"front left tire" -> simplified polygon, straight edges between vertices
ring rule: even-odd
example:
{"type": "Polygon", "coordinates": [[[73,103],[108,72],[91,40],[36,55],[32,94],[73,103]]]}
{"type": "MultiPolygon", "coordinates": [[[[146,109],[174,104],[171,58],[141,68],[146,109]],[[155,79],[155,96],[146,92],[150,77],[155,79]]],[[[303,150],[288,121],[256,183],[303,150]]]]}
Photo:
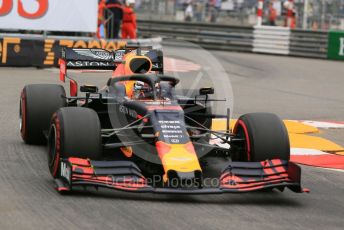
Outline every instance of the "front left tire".
{"type": "Polygon", "coordinates": [[[67,105],[65,97],[67,96],[64,89],[61,85],[51,84],[32,84],[24,87],[21,94],[20,101],[20,107],[19,111],[20,115],[20,132],[22,138],[26,144],[33,144],[40,145],[46,143],[46,139],[44,135],[44,131],[48,131],[52,114],[58,110],[58,109],[67,105]]]}
{"type": "Polygon", "coordinates": [[[101,158],[102,154],[101,125],[97,113],[93,110],[88,108],[74,107],[60,108],[52,117],[48,140],[48,163],[51,174],[54,178],[58,177],[60,168],[60,158],[66,158],[73,157],[85,159],[97,160],[101,158]]]}

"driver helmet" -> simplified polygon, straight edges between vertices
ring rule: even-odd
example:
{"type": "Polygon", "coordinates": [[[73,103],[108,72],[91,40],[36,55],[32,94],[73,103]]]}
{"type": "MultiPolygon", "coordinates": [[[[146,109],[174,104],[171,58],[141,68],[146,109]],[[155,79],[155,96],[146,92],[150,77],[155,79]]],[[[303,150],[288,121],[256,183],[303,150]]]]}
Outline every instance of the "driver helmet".
{"type": "Polygon", "coordinates": [[[141,81],[136,81],[133,88],[134,93],[133,94],[135,98],[140,99],[138,98],[143,98],[145,93],[144,91],[145,87],[145,83],[141,81]]]}
{"type": "Polygon", "coordinates": [[[141,90],[144,88],[145,83],[141,81],[136,81],[134,85],[134,91],[141,90]]]}

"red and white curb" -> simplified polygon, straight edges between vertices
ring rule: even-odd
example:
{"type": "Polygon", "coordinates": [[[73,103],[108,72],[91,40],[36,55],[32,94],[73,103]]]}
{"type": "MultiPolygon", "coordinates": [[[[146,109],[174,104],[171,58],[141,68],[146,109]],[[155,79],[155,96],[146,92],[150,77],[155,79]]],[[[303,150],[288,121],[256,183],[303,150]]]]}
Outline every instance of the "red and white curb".
{"type": "Polygon", "coordinates": [[[184,72],[197,71],[201,69],[201,66],[190,61],[172,58],[168,57],[164,57],[164,71],[167,72],[184,72]]]}
{"type": "Polygon", "coordinates": [[[318,121],[304,120],[300,120],[302,121],[297,121],[307,125],[312,126],[317,128],[326,129],[343,129],[344,127],[344,122],[328,121],[318,121]]]}
{"type": "MultiPolygon", "coordinates": [[[[326,169],[344,172],[344,152],[341,150],[337,150],[332,152],[330,147],[327,152],[315,149],[307,148],[291,148],[291,161],[293,161],[300,164],[305,165],[326,169]]],[[[344,122],[332,121],[323,121],[301,120],[289,120],[296,122],[319,129],[344,129],[344,122]]],[[[229,145],[224,145],[221,140],[213,136],[213,140],[209,143],[215,145],[225,148],[229,148],[229,145]]]]}
{"type": "Polygon", "coordinates": [[[325,152],[318,150],[311,149],[297,148],[291,148],[291,161],[301,164],[316,167],[344,172],[344,156],[325,152]]]}

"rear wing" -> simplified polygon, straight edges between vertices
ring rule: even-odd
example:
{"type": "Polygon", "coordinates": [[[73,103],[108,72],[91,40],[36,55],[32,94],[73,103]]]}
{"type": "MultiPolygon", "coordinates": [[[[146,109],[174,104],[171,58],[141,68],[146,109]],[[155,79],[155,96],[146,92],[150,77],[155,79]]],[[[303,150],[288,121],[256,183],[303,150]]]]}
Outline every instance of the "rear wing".
{"type": "Polygon", "coordinates": [[[88,69],[107,70],[111,70],[115,69],[115,64],[114,57],[113,53],[106,50],[100,49],[79,49],[63,48],[61,58],[59,62],[61,68],[61,62],[65,62],[66,69],[88,69]]]}
{"type": "MultiPolygon", "coordinates": [[[[62,51],[61,59],[59,59],[60,71],[60,79],[63,83],[67,77],[70,81],[70,96],[77,96],[78,89],[78,85],[76,81],[71,78],[67,76],[67,69],[77,69],[108,70],[116,70],[117,66],[125,63],[126,54],[130,53],[134,53],[135,56],[145,56],[145,59],[149,59],[151,62],[150,71],[155,71],[159,73],[159,74],[163,74],[163,55],[162,51],[158,50],[154,50],[149,47],[144,48],[140,47],[127,47],[124,49],[113,51],[109,51],[102,49],[81,49],[63,48],[62,51]]],[[[140,62],[138,66],[142,65],[140,62]]],[[[131,59],[132,61],[135,59],[131,59]]]]}
{"type": "Polygon", "coordinates": [[[142,55],[148,57],[151,61],[153,66],[151,71],[157,71],[163,74],[163,54],[161,50],[156,50],[139,47],[125,47],[127,48],[114,51],[109,51],[102,49],[81,49],[63,48],[61,58],[59,61],[60,67],[62,66],[65,70],[64,73],[68,69],[83,69],[106,70],[115,70],[118,64],[123,63],[125,54],[134,52],[137,55],[142,55]]]}

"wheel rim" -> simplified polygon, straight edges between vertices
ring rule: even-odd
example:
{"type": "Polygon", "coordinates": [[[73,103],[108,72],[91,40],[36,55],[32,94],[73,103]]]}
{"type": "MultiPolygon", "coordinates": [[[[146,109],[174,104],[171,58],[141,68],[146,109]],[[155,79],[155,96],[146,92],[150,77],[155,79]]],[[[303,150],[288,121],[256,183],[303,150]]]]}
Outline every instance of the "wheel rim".
{"type": "Polygon", "coordinates": [[[19,112],[20,124],[19,122],[20,131],[22,138],[25,139],[26,137],[26,104],[24,94],[24,92],[23,91],[20,100],[20,107],[19,112]]]}
{"type": "Polygon", "coordinates": [[[20,106],[19,115],[20,123],[19,124],[20,132],[22,132],[22,126],[23,128],[22,122],[23,124],[22,117],[22,99],[20,99],[20,106]]]}
{"type": "Polygon", "coordinates": [[[241,154],[239,155],[239,159],[243,161],[251,161],[251,154],[250,141],[247,128],[244,122],[240,120],[238,120],[233,132],[239,137],[245,139],[244,145],[239,147],[244,148],[245,155],[241,154]]]}

